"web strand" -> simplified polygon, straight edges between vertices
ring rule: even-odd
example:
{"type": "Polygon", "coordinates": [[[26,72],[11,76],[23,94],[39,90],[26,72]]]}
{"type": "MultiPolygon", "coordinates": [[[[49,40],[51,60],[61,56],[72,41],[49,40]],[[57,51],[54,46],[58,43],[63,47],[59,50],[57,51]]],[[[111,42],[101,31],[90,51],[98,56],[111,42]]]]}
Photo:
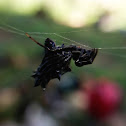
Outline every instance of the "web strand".
{"type": "Polygon", "coordinates": [[[22,33],[26,33],[24,31],[16,28],[12,26],[6,24],[2,24],[5,26],[9,28],[17,31],[22,33]]]}
{"type": "MultiPolygon", "coordinates": [[[[26,33],[30,33],[30,34],[38,34],[41,35],[41,34],[49,34],[49,35],[55,35],[66,40],[64,39],[72,42],[78,44],[85,47],[92,48],[88,46],[75,41],[70,39],[63,36],[62,36],[56,33],[25,32],[26,31],[21,30],[14,27],[6,24],[7,24],[3,23],[4,26],[9,27],[10,29],[6,29],[6,28],[0,27],[0,29],[4,30],[12,33],[15,33],[15,34],[23,35],[24,36],[26,35],[26,33]],[[10,30],[10,29],[13,29],[13,30],[10,30]],[[15,29],[16,31],[14,31],[15,29]]],[[[79,32],[79,31],[83,31],[83,30],[79,30],[79,31],[70,31],[70,32],[60,32],[60,33],[72,33],[72,32],[79,32]]],[[[39,38],[45,38],[45,37],[39,37],[39,38]]],[[[68,43],[68,42],[65,42],[65,43],[68,43]]],[[[36,37],[38,37],[37,35],[36,37]]],[[[35,36],[35,35],[34,35],[35,36]]]]}
{"type": "Polygon", "coordinates": [[[119,49],[121,50],[126,49],[126,47],[109,47],[107,48],[98,48],[96,49],[103,50],[118,50],[116,49],[120,50],[119,49]]]}
{"type": "Polygon", "coordinates": [[[25,36],[24,35],[26,34],[18,32],[17,32],[13,30],[5,28],[4,28],[0,26],[0,30],[1,29],[8,32],[17,34],[25,36]]]}
{"type": "Polygon", "coordinates": [[[88,30],[84,30],[86,29],[82,30],[76,30],[65,32],[64,31],[58,32],[49,32],[51,33],[43,32],[27,32],[27,33],[40,35],[43,34],[55,34],[53,33],[60,34],[68,34],[75,33],[83,31],[90,31],[88,30]]]}
{"type": "Polygon", "coordinates": [[[17,32],[26,33],[22,30],[18,29],[17,28],[7,24],[0,20],[1,24],[4,26],[17,31],[17,32]]]}
{"type": "MultiPolygon", "coordinates": [[[[54,35],[58,37],[71,42],[79,45],[83,47],[91,48],[93,48],[87,45],[83,45],[85,44],[80,43],[68,38],[61,35],[59,34],[65,33],[69,33],[76,32],[85,31],[83,30],[77,30],[77,31],[63,32],[57,32],[59,33],[55,32],[50,33],[44,32],[27,32],[29,34],[32,35],[37,38],[44,38],[45,40],[46,36],[45,38],[44,35],[54,35]],[[43,36],[39,36],[39,35],[43,35],[43,36]]],[[[1,26],[0,25],[0,29],[4,30],[5,31],[17,34],[24,36],[27,36],[25,34],[26,32],[22,30],[19,29],[12,26],[8,25],[4,23],[2,24],[7,27],[9,28],[5,28],[1,26]]],[[[96,49],[103,50],[125,50],[126,48],[125,46],[121,47],[114,47],[102,48],[100,47],[96,49]]],[[[64,43],[68,43],[69,45],[69,42],[64,41],[64,43]]]]}
{"type": "Polygon", "coordinates": [[[62,38],[70,41],[80,45],[86,47],[91,48],[91,47],[80,43],[70,39],[60,35],[56,33],[54,33],[55,35],[62,38]]]}
{"type": "Polygon", "coordinates": [[[108,52],[102,51],[101,53],[109,55],[118,56],[116,57],[125,58],[126,60],[126,56],[124,55],[115,54],[108,52]]]}
{"type": "MultiPolygon", "coordinates": [[[[59,33],[48,33],[34,32],[26,32],[30,34],[45,35],[43,34],[48,35],[54,35],[69,41],[73,43],[77,44],[83,47],[92,48],[92,47],[82,44],[73,40],[58,34],[59,33]]],[[[61,33],[68,33],[66,32],[58,32],[61,33]]],[[[73,32],[75,32],[74,30],[73,32]]],[[[69,33],[71,33],[70,31],[69,33]]],[[[67,42],[66,41],[66,43],[67,43],[67,42]]]]}

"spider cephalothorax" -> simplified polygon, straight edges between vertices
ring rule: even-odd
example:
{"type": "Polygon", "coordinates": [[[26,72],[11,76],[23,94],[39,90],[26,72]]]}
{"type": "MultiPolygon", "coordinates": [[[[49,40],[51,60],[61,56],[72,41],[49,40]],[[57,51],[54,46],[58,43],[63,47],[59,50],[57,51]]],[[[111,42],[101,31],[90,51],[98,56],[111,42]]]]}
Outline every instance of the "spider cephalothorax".
{"type": "Polygon", "coordinates": [[[41,63],[37,69],[32,76],[33,77],[35,78],[35,86],[37,86],[41,85],[44,91],[46,87],[46,86],[51,79],[58,78],[60,80],[61,75],[62,75],[67,72],[69,72],[71,71],[70,66],[70,62],[72,58],[75,62],[75,65],[79,67],[90,64],[92,64],[97,54],[98,50],[99,49],[93,49],[87,50],[74,45],[66,46],[64,46],[64,44],[61,46],[56,46],[55,42],[48,38],[45,41],[45,45],[40,44],[40,43],[35,40],[30,36],[26,33],[26,35],[39,45],[45,48],[45,54],[44,58],[43,58],[41,63]]]}

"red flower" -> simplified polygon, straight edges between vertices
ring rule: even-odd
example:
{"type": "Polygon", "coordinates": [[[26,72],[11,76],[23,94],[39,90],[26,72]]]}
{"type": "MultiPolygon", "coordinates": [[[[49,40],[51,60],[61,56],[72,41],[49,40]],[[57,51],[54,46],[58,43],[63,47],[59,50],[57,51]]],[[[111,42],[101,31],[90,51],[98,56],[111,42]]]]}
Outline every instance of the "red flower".
{"type": "Polygon", "coordinates": [[[90,89],[89,87],[87,91],[88,107],[88,110],[89,114],[97,119],[102,119],[107,117],[115,112],[119,106],[121,102],[122,98],[122,92],[119,86],[116,84],[107,80],[102,80],[104,79],[97,81],[93,81],[89,82],[93,84],[90,85],[92,85],[90,89]]]}

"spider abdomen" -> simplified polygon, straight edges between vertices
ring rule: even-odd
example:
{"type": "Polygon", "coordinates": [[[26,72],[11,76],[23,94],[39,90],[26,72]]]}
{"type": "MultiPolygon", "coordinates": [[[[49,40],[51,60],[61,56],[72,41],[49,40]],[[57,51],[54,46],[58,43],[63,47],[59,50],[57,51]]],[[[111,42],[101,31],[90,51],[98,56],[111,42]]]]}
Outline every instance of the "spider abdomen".
{"type": "Polygon", "coordinates": [[[60,80],[61,75],[62,75],[67,72],[71,71],[71,69],[69,67],[72,55],[72,53],[66,53],[68,52],[62,53],[64,52],[58,53],[52,52],[45,54],[45,55],[42,61],[42,62],[35,73],[31,76],[35,78],[35,86],[37,86],[41,85],[41,86],[44,90],[46,87],[46,86],[51,79],[58,78],[60,80]]]}

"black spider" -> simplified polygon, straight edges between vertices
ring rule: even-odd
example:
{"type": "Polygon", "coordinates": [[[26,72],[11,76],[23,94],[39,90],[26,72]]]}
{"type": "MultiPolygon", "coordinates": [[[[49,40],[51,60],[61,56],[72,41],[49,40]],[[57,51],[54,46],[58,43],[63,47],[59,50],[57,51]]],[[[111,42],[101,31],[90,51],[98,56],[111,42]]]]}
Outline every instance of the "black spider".
{"type": "Polygon", "coordinates": [[[58,78],[60,80],[61,75],[66,74],[64,73],[69,72],[71,71],[70,66],[71,59],[73,59],[75,61],[75,65],[79,67],[90,64],[92,64],[98,52],[98,49],[95,49],[87,50],[83,48],[77,47],[79,46],[72,45],[65,47],[64,44],[60,46],[56,46],[55,42],[48,38],[45,41],[45,45],[40,44],[40,43],[35,40],[34,40],[27,32],[26,35],[39,45],[45,48],[45,55],[42,61],[42,62],[32,76],[33,77],[35,78],[35,87],[41,85],[44,91],[46,88],[46,86],[51,79],[58,78]]]}

